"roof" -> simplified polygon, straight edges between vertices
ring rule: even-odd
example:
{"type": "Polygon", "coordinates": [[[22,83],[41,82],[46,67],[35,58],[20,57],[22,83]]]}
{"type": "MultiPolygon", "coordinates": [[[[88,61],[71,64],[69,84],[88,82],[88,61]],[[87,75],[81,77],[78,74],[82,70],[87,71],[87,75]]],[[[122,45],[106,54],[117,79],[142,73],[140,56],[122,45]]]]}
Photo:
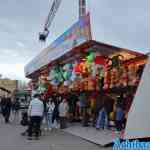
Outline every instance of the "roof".
{"type": "Polygon", "coordinates": [[[43,71],[44,70],[48,67],[52,66],[58,63],[65,63],[69,60],[78,58],[82,56],[84,54],[90,50],[94,51],[98,51],[100,54],[108,57],[112,57],[113,55],[120,54],[126,57],[126,60],[131,59],[138,57],[146,56],[147,55],[134,51],[123,48],[121,48],[104,43],[98,42],[99,41],[89,40],[80,45],[76,47],[75,47],[69,51],[65,53],[64,53],[59,57],[48,63],[48,64],[36,71],[31,74],[28,75],[29,78],[35,77],[37,75],[38,77],[39,72],[43,71]]]}

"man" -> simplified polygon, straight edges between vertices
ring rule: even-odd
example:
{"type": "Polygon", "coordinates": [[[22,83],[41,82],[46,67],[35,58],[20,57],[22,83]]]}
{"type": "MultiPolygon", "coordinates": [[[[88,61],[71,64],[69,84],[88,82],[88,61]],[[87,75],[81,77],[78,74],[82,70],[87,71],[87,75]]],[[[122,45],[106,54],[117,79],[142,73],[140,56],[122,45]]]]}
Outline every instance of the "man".
{"type": "Polygon", "coordinates": [[[116,127],[118,132],[120,132],[122,129],[122,127],[124,119],[124,112],[121,106],[117,106],[116,113],[116,127]]]}
{"type": "Polygon", "coordinates": [[[1,107],[3,116],[5,120],[5,123],[9,123],[9,119],[11,110],[11,106],[12,106],[10,95],[6,96],[8,97],[5,96],[2,98],[1,103],[1,107]]]}
{"type": "Polygon", "coordinates": [[[39,138],[40,132],[40,128],[43,115],[44,111],[44,107],[43,103],[40,99],[40,95],[39,94],[35,94],[33,100],[31,100],[28,110],[28,115],[30,118],[29,126],[28,131],[28,140],[32,140],[33,129],[35,132],[35,139],[38,140],[39,138]]]}
{"type": "Polygon", "coordinates": [[[86,93],[83,91],[82,91],[79,96],[81,110],[82,118],[82,124],[84,127],[88,126],[88,118],[89,120],[88,116],[88,112],[87,111],[89,106],[88,93],[86,93]]]}
{"type": "Polygon", "coordinates": [[[76,109],[76,104],[78,100],[77,94],[73,91],[71,90],[69,94],[69,98],[67,99],[69,99],[68,103],[69,107],[69,118],[70,122],[74,122],[75,121],[76,109]]]}
{"type": "Polygon", "coordinates": [[[16,98],[13,102],[12,107],[12,111],[14,116],[13,120],[14,122],[19,120],[19,113],[20,105],[19,98],[16,98]]]}

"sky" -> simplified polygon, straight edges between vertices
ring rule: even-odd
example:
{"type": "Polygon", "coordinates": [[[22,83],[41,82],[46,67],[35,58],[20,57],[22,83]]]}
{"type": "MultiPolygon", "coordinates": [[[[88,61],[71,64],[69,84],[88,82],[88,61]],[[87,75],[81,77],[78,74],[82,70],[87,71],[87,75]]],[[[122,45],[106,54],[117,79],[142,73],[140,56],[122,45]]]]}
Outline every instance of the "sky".
{"type": "MultiPolygon", "coordinates": [[[[25,79],[24,74],[24,66],[46,47],[55,39],[74,23],[78,18],[78,0],[62,0],[62,3],[54,21],[50,29],[50,34],[46,43],[42,43],[38,41],[38,34],[42,28],[49,10],[52,0],[0,0],[0,66],[0,72],[4,77],[8,77],[14,79],[25,79]]],[[[115,1],[109,0],[87,0],[88,4],[88,8],[91,13],[91,21],[93,38],[99,41],[114,45],[126,48],[137,50],[144,53],[149,51],[150,45],[150,41],[149,37],[150,33],[150,20],[149,22],[150,14],[150,10],[149,8],[150,4],[150,0],[128,0],[124,1],[116,0],[115,1]]]]}

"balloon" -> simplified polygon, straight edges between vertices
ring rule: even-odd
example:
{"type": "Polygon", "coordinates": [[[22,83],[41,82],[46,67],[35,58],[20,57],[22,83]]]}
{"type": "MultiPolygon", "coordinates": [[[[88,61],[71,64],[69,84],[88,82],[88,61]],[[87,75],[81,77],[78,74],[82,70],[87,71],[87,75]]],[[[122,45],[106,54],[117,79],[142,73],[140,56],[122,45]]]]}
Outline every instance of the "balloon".
{"type": "Polygon", "coordinates": [[[92,76],[95,77],[96,77],[96,76],[98,65],[95,65],[93,62],[92,64],[92,76]]]}

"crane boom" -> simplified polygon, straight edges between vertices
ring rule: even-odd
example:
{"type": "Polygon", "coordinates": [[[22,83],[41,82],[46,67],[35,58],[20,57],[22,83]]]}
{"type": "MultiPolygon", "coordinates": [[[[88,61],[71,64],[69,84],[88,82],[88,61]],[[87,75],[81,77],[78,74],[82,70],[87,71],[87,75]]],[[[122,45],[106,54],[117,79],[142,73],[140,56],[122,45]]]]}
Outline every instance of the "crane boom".
{"type": "MultiPolygon", "coordinates": [[[[40,32],[39,35],[39,39],[40,41],[44,41],[45,42],[47,37],[49,33],[49,27],[51,26],[53,19],[54,19],[57,12],[62,1],[63,0],[54,0],[53,2],[50,10],[45,23],[43,32],[40,32]]],[[[79,18],[80,18],[86,15],[86,0],[79,0],[79,18]]]]}
{"type": "Polygon", "coordinates": [[[51,8],[46,21],[45,26],[46,27],[43,27],[48,29],[50,27],[53,20],[57,12],[57,10],[58,10],[62,0],[54,0],[52,4],[51,8]]]}
{"type": "Polygon", "coordinates": [[[52,22],[55,17],[56,14],[58,10],[62,0],[54,0],[53,2],[50,10],[45,23],[43,32],[39,33],[39,40],[41,41],[45,41],[49,33],[49,27],[50,27],[52,22]]]}

